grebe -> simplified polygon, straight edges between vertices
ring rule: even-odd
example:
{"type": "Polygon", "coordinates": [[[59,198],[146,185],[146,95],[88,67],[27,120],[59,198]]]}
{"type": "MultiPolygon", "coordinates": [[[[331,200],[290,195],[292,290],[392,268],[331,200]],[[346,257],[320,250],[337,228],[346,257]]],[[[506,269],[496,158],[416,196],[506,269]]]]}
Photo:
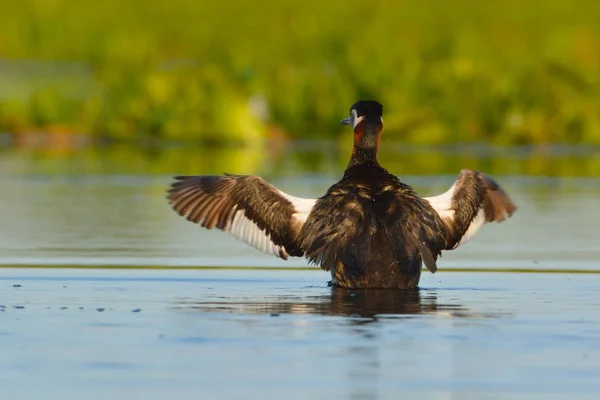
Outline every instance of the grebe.
{"type": "Polygon", "coordinates": [[[258,250],[285,259],[289,256],[304,257],[331,274],[331,285],[349,288],[385,288],[410,289],[418,286],[422,264],[433,273],[437,270],[436,260],[443,250],[452,250],[469,240],[486,222],[502,222],[517,209],[505,191],[490,177],[478,171],[463,169],[449,191],[434,197],[421,197],[409,186],[401,182],[378,163],[377,154],[383,126],[383,106],[376,101],[364,100],[355,103],[350,110],[350,115],[340,123],[354,126],[354,146],[350,160],[342,178],[318,199],[298,198],[280,191],[258,176],[230,175],[178,176],[166,196],[175,211],[207,229],[217,228],[227,232],[258,250]]]}

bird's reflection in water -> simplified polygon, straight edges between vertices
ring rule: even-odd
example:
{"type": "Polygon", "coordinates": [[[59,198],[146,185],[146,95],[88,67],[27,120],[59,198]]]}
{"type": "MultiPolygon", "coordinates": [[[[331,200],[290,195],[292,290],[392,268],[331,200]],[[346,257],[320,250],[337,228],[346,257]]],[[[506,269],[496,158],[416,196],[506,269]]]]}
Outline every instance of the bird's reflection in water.
{"type": "Polygon", "coordinates": [[[382,317],[404,316],[425,313],[433,314],[438,313],[460,316],[465,316],[466,309],[456,304],[439,304],[435,292],[431,291],[424,292],[417,289],[413,290],[368,289],[354,290],[339,288],[332,288],[329,294],[323,295],[303,296],[291,295],[267,296],[260,298],[247,298],[209,299],[198,301],[180,303],[179,307],[208,312],[227,312],[247,314],[310,314],[355,317],[357,323],[367,323],[375,321],[382,317]]]}
{"type": "MultiPolygon", "coordinates": [[[[380,290],[374,289],[351,290],[339,288],[333,288],[324,292],[317,288],[306,288],[308,293],[323,293],[318,295],[305,295],[289,294],[230,297],[209,297],[199,300],[180,302],[177,307],[193,311],[273,316],[286,314],[333,316],[349,317],[341,324],[346,328],[341,340],[335,340],[333,347],[339,349],[329,357],[337,357],[347,377],[346,385],[349,399],[374,400],[380,398],[379,380],[383,373],[382,352],[388,348],[383,344],[388,338],[382,337],[381,322],[393,319],[408,319],[420,314],[434,316],[467,317],[472,315],[460,305],[450,303],[440,304],[435,290],[415,290],[405,291],[384,289],[380,290]]],[[[239,321],[247,327],[253,327],[246,321],[239,321]]]]}

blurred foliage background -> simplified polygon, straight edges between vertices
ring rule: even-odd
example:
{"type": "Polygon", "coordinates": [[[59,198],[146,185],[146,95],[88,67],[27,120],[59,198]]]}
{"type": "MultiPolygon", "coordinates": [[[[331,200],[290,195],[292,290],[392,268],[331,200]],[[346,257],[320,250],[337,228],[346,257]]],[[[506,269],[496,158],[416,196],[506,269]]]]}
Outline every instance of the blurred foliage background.
{"type": "Polygon", "coordinates": [[[101,2],[66,0],[0,0],[0,130],[20,135],[93,136],[123,140],[162,139],[208,143],[252,143],[268,138],[312,139],[317,138],[352,140],[337,124],[356,99],[375,98],[384,104],[387,137],[413,144],[481,143],[508,145],[561,143],[600,144],[600,2],[593,0],[510,0],[485,2],[464,0],[346,1],[286,0],[276,2],[185,0],[158,2],[143,0],[105,0],[101,2]]]}

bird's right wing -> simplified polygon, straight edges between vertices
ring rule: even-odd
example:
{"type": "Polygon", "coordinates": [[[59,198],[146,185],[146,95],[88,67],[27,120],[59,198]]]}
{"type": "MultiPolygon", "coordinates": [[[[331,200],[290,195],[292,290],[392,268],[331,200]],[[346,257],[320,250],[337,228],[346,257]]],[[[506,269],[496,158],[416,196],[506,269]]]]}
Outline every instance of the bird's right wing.
{"type": "Polygon", "coordinates": [[[484,223],[493,222],[502,222],[516,211],[516,207],[506,192],[489,176],[481,172],[464,169],[449,190],[440,195],[425,198],[441,217],[447,227],[446,242],[446,249],[453,249],[464,243],[474,236],[484,223]]]}
{"type": "Polygon", "coordinates": [[[182,216],[187,216],[188,220],[208,229],[217,228],[231,234],[238,239],[263,252],[287,259],[288,255],[301,256],[302,252],[296,243],[296,238],[316,200],[293,197],[275,188],[258,176],[228,175],[222,176],[206,175],[204,176],[177,176],[168,193],[167,198],[174,210],[182,216]]]}

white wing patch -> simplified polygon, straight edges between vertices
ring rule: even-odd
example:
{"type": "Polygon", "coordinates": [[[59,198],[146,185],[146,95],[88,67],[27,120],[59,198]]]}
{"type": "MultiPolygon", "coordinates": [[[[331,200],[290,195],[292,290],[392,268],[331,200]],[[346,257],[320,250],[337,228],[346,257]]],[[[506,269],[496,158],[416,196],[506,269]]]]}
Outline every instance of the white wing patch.
{"type": "MultiPolygon", "coordinates": [[[[237,239],[265,253],[285,259],[289,256],[284,247],[275,244],[267,233],[261,229],[251,220],[244,215],[244,210],[237,210],[231,223],[225,230],[237,239]]],[[[282,196],[293,204],[296,210],[293,216],[301,226],[305,222],[317,199],[311,199],[297,198],[286,194],[286,193],[279,191],[282,196]]]]}
{"type": "Polygon", "coordinates": [[[454,211],[451,207],[452,205],[452,199],[454,192],[456,184],[453,184],[450,189],[443,193],[437,196],[429,197],[425,197],[424,199],[429,202],[434,209],[442,218],[446,219],[453,220],[454,216],[454,211]]]}
{"type": "Polygon", "coordinates": [[[476,216],[471,223],[458,244],[454,248],[458,247],[463,244],[470,240],[480,229],[484,225],[485,221],[485,213],[483,208],[480,208],[476,216]]]}
{"type": "MultiPolygon", "coordinates": [[[[445,221],[453,225],[455,212],[452,208],[452,200],[456,186],[454,183],[447,191],[437,196],[429,197],[424,198],[445,221]]],[[[453,248],[456,248],[470,240],[478,232],[485,222],[485,214],[483,208],[480,208],[477,214],[460,240],[453,248]]]]}
{"type": "Polygon", "coordinates": [[[285,247],[275,245],[271,240],[270,235],[267,235],[264,230],[262,230],[251,220],[245,217],[243,209],[236,212],[231,223],[225,231],[229,233],[239,240],[265,253],[286,259],[288,255],[284,248],[285,247]]]}
{"type": "Polygon", "coordinates": [[[279,194],[287,200],[291,202],[295,208],[297,212],[293,215],[299,223],[304,224],[310,213],[315,205],[316,199],[308,199],[291,196],[283,192],[278,190],[279,194]]]}

